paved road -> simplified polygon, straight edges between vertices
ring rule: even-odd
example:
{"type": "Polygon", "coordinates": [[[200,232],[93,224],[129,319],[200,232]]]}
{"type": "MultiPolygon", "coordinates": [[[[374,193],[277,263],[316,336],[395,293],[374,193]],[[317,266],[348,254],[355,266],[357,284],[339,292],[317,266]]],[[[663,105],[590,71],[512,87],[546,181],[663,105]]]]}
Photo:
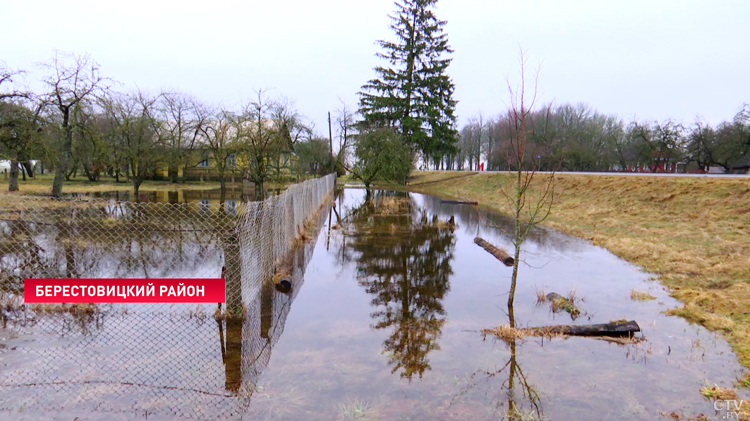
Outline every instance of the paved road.
{"type": "MultiPolygon", "coordinates": [[[[696,174],[674,173],[641,173],[619,172],[561,172],[557,172],[557,174],[588,175],[621,176],[641,176],[664,177],[682,177],[705,178],[750,178],[750,174],[696,174]]],[[[507,171],[483,171],[486,173],[507,173],[507,171]]],[[[477,172],[475,171],[453,171],[458,173],[461,172],[477,172]]],[[[540,173],[544,174],[549,172],[540,171],[540,173]]]]}

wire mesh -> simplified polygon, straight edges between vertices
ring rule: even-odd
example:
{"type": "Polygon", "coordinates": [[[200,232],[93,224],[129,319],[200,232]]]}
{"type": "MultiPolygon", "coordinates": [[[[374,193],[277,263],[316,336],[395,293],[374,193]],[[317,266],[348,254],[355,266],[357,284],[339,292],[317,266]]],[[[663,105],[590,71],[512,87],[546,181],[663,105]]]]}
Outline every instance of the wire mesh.
{"type": "Polygon", "coordinates": [[[17,197],[0,204],[0,413],[11,417],[23,414],[53,414],[72,419],[84,413],[99,414],[102,420],[115,415],[149,418],[240,419],[253,396],[259,376],[270,360],[271,350],[281,335],[289,309],[300,287],[315,244],[309,227],[322,225],[322,206],[327,205],[335,183],[334,174],[289,187],[284,193],[264,201],[215,206],[198,203],[140,203],[94,200],[55,200],[39,197],[17,197]],[[215,278],[226,278],[226,305],[219,312],[216,304],[29,304],[23,303],[23,279],[30,278],[215,278]],[[280,292],[270,279],[281,273],[293,281],[292,291],[280,292]]]}

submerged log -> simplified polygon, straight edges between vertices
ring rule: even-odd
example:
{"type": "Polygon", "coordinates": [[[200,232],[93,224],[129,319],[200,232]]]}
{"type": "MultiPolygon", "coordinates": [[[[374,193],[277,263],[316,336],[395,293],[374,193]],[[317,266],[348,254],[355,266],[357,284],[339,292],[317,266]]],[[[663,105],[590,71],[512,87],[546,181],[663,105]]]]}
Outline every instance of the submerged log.
{"type": "Polygon", "coordinates": [[[478,205],[478,202],[470,201],[466,201],[448,200],[441,200],[441,203],[452,204],[474,205],[478,205]]]}
{"type": "Polygon", "coordinates": [[[539,327],[527,328],[526,330],[544,334],[559,334],[575,336],[631,336],[637,332],[640,332],[640,328],[636,321],[624,321],[620,322],[613,322],[601,324],[583,325],[562,325],[539,327]]]}
{"type": "Polygon", "coordinates": [[[474,238],[475,243],[486,250],[487,252],[491,254],[507,266],[512,266],[514,263],[514,258],[509,255],[506,251],[499,248],[479,237],[474,238]]]}

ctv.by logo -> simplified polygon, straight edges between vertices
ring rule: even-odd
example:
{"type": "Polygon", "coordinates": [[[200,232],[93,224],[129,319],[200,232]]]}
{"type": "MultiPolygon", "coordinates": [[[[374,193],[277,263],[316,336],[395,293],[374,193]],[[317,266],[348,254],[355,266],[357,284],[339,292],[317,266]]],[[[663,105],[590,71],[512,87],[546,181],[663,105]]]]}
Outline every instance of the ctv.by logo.
{"type": "Polygon", "coordinates": [[[726,411],[726,413],[721,419],[733,419],[740,420],[741,410],[745,400],[733,400],[715,400],[713,403],[714,409],[717,411],[726,411]]]}

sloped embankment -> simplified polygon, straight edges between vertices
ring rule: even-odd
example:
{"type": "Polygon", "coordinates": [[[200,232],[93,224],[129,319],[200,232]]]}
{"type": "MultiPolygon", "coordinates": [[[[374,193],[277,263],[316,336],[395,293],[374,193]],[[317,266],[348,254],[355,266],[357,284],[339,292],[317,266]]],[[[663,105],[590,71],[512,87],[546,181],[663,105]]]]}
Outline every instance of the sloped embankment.
{"type": "MultiPolygon", "coordinates": [[[[672,177],[576,175],[557,174],[556,179],[556,192],[554,208],[546,224],[572,235],[587,239],[656,275],[686,305],[671,312],[714,330],[722,331],[735,348],[742,363],[750,368],[750,179],[694,178],[672,177]]],[[[509,213],[508,202],[502,191],[510,192],[512,175],[495,173],[426,172],[414,172],[408,186],[409,190],[475,202],[500,212],[509,213]]]]}

